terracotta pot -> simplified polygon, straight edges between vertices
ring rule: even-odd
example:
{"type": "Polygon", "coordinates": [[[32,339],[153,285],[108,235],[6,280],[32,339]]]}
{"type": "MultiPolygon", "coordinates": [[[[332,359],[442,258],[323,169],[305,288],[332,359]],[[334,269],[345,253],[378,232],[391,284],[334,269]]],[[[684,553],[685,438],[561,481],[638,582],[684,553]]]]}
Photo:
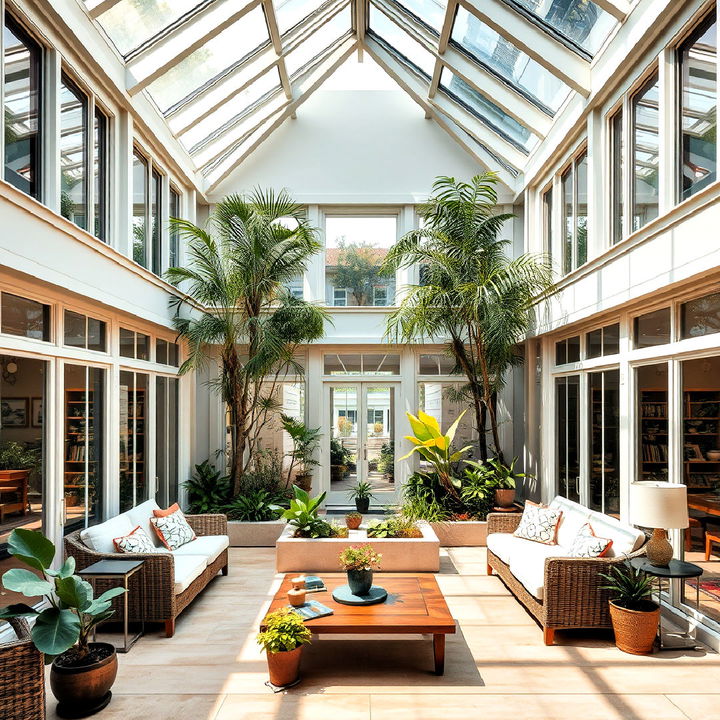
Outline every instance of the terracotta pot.
{"type": "Polygon", "coordinates": [[[495,500],[496,504],[500,507],[508,507],[512,505],[515,499],[515,495],[516,493],[515,489],[495,489],[495,500]]]}
{"type": "Polygon", "coordinates": [[[57,664],[57,659],[52,662],[50,677],[51,690],[58,701],[57,714],[61,717],[81,718],[95,714],[107,706],[111,697],[110,690],[115,680],[118,666],[117,655],[113,646],[107,643],[90,643],[91,648],[109,647],[113,652],[101,661],[78,667],[67,667],[57,664]]]}
{"type": "Polygon", "coordinates": [[[370,497],[365,497],[363,498],[355,498],[355,503],[357,512],[361,514],[365,514],[369,511],[370,497]]]}
{"type": "Polygon", "coordinates": [[[362,516],[357,517],[346,517],[345,522],[346,520],[346,525],[348,529],[352,529],[354,530],[359,528],[361,524],[362,520],[362,516]]]}
{"type": "Polygon", "coordinates": [[[280,687],[286,686],[295,682],[299,676],[299,669],[301,657],[302,645],[293,650],[275,653],[267,652],[267,658],[270,682],[274,685],[280,687]]]}
{"type": "Polygon", "coordinates": [[[307,492],[311,492],[312,482],[312,475],[309,473],[300,473],[296,475],[294,483],[296,485],[307,492]]]}
{"type": "Polygon", "coordinates": [[[347,574],[348,584],[352,593],[359,596],[367,595],[372,587],[373,574],[373,570],[347,570],[347,574]]]}
{"type": "Polygon", "coordinates": [[[648,606],[654,606],[655,609],[645,611],[631,610],[622,607],[610,601],[610,614],[617,647],[624,652],[632,654],[641,655],[652,653],[659,621],[660,607],[653,603],[648,602],[648,606]]]}

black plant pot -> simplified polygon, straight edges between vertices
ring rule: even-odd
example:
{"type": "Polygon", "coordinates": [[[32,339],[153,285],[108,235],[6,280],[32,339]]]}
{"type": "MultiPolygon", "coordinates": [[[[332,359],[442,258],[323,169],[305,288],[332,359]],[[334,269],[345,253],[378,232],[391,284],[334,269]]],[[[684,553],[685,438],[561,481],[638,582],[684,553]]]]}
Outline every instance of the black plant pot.
{"type": "Polygon", "coordinates": [[[368,594],[372,586],[373,574],[373,570],[347,570],[348,585],[349,585],[351,591],[354,595],[363,596],[368,594]]]}
{"type": "Polygon", "coordinates": [[[361,514],[365,514],[369,511],[370,497],[365,497],[363,498],[355,498],[355,503],[357,511],[361,514]]]}

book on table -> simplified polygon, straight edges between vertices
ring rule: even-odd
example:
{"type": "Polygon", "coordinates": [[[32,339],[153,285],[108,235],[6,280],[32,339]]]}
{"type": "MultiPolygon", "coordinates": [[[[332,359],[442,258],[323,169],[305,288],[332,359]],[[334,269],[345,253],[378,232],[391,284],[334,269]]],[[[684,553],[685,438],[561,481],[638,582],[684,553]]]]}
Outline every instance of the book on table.
{"type": "Polygon", "coordinates": [[[317,592],[324,591],[327,589],[322,578],[317,576],[311,575],[305,577],[305,588],[307,592],[317,592]]]}
{"type": "Polygon", "coordinates": [[[314,600],[310,600],[303,605],[296,607],[289,605],[287,606],[301,616],[305,620],[309,620],[331,615],[335,612],[330,608],[314,600]]]}

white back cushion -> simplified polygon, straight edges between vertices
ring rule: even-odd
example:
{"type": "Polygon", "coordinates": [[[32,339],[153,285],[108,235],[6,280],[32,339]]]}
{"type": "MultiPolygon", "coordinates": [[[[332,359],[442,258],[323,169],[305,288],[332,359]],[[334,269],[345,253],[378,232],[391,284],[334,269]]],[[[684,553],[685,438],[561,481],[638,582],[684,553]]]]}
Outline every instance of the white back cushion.
{"type": "Polygon", "coordinates": [[[126,512],[105,522],[83,530],[81,531],[80,536],[83,542],[91,549],[101,553],[115,553],[116,551],[113,541],[114,538],[130,534],[137,524],[133,524],[126,512]]]}
{"type": "Polygon", "coordinates": [[[134,527],[139,525],[151,539],[155,547],[163,547],[159,539],[155,530],[150,522],[150,518],[153,517],[153,509],[160,509],[155,500],[151,499],[146,501],[127,511],[127,514],[134,527]]]}
{"type": "Polygon", "coordinates": [[[571,548],[578,533],[584,524],[589,521],[590,512],[587,508],[577,503],[560,496],[556,496],[549,504],[550,507],[561,510],[563,514],[558,529],[556,538],[557,544],[567,549],[571,548]]]}
{"type": "Polygon", "coordinates": [[[589,521],[596,536],[610,539],[614,542],[603,557],[617,557],[632,552],[642,546],[645,539],[644,532],[633,527],[625,524],[610,516],[591,510],[589,521]]]}

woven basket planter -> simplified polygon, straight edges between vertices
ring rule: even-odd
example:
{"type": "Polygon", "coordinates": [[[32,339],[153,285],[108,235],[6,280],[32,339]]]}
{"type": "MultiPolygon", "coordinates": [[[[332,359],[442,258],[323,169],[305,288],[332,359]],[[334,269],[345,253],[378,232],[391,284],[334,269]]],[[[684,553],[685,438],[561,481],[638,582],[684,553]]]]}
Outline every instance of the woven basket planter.
{"type": "Polygon", "coordinates": [[[659,621],[660,607],[656,605],[654,610],[643,611],[631,610],[621,607],[610,601],[610,614],[617,647],[624,652],[632,654],[641,655],[652,653],[659,621]]]}
{"type": "Polygon", "coordinates": [[[0,645],[0,716],[25,720],[45,720],[45,678],[43,658],[30,639],[29,629],[26,621],[21,619],[11,621],[19,640],[0,645]]]}

